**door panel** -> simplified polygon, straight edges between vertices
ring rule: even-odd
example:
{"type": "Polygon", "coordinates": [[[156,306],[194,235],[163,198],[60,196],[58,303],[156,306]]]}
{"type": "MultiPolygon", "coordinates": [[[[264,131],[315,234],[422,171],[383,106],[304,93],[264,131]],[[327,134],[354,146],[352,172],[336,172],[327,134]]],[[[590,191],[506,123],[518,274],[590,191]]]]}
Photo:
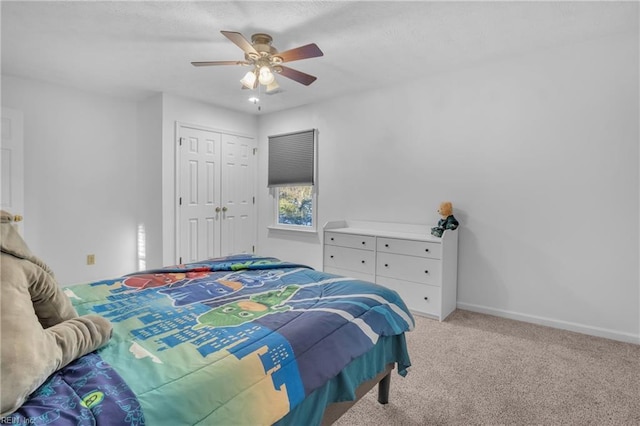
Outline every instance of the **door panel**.
{"type": "Polygon", "coordinates": [[[221,232],[222,242],[222,255],[252,252],[255,238],[254,196],[255,192],[254,181],[254,166],[253,139],[234,135],[222,134],[223,171],[222,176],[223,216],[221,232]]]}
{"type": "Polygon", "coordinates": [[[179,192],[181,199],[178,206],[179,248],[179,255],[183,263],[193,262],[220,255],[220,237],[218,230],[218,223],[221,219],[220,214],[215,209],[220,207],[219,174],[219,162],[220,134],[205,130],[182,126],[178,130],[181,139],[179,165],[179,192]]]}
{"type": "MultiPolygon", "coordinates": [[[[1,208],[15,215],[24,215],[24,182],[23,159],[23,115],[21,111],[8,108],[2,107],[1,138],[1,153],[0,202],[1,208]]],[[[24,231],[23,226],[23,221],[16,224],[21,233],[24,231]]]]}

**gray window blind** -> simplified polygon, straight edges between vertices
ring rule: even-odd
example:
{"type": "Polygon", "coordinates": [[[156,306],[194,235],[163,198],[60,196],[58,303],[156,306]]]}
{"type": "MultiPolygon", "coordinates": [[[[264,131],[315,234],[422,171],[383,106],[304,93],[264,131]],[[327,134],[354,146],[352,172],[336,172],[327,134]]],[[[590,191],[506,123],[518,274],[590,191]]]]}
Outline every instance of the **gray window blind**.
{"type": "Polygon", "coordinates": [[[268,187],[306,185],[314,185],[314,155],[315,129],[311,130],[274,136],[269,136],[268,187]]]}

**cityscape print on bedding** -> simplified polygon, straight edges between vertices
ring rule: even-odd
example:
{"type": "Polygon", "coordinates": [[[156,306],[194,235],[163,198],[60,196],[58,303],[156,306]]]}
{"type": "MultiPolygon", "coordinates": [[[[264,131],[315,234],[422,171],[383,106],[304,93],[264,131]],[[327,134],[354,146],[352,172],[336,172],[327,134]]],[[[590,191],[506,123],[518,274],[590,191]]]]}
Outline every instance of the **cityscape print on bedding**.
{"type": "MultiPolygon", "coordinates": [[[[114,325],[114,339],[98,353],[116,368],[138,397],[143,405],[169,404],[178,417],[181,410],[201,411],[200,417],[205,424],[230,422],[273,423],[282,417],[312,392],[334,376],[352,360],[372,348],[380,337],[398,335],[413,328],[413,319],[398,294],[378,285],[316,271],[304,265],[283,262],[277,259],[245,255],[239,255],[137,273],[122,277],[66,288],[79,313],[97,313],[109,319],[114,325]],[[250,399],[256,410],[243,409],[250,399]],[[193,401],[193,389],[199,390],[197,403],[193,401]],[[238,412],[247,417],[238,420],[238,412]]],[[[145,412],[150,424],[163,420],[145,412]]],[[[398,365],[399,373],[405,374],[407,365],[398,365]]]]}

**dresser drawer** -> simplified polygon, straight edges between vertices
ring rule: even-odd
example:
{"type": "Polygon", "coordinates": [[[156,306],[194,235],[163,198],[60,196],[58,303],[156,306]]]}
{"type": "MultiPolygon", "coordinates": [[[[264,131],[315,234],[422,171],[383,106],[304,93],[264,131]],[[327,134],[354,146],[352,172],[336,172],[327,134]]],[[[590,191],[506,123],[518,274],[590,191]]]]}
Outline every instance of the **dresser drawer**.
{"type": "Polygon", "coordinates": [[[326,245],[324,251],[324,265],[330,267],[344,269],[372,275],[375,274],[375,253],[372,251],[334,246],[326,245]]]}
{"type": "Polygon", "coordinates": [[[377,257],[376,266],[376,275],[410,281],[420,283],[424,283],[441,286],[441,265],[440,260],[409,256],[400,255],[389,253],[379,252],[377,257]]]}
{"type": "Polygon", "coordinates": [[[347,247],[373,251],[375,248],[375,237],[371,236],[362,235],[346,234],[330,232],[325,232],[325,244],[335,246],[347,247]]]}
{"type": "Polygon", "coordinates": [[[378,238],[377,243],[377,250],[380,252],[384,252],[398,254],[440,259],[441,257],[442,246],[440,243],[432,242],[408,240],[389,238],[378,238]]]}
{"type": "Polygon", "coordinates": [[[440,318],[441,312],[441,298],[440,287],[398,280],[378,276],[377,283],[391,289],[396,290],[410,310],[434,316],[440,318]]]}

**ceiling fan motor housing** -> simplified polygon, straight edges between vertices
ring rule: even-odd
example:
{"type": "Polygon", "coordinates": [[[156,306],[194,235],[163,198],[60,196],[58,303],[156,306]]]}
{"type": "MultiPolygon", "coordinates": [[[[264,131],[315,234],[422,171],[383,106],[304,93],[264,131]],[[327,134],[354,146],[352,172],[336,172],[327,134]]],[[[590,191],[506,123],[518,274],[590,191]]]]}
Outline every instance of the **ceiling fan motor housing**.
{"type": "MultiPolygon", "coordinates": [[[[252,35],[251,39],[254,49],[263,57],[269,57],[273,55],[278,53],[277,49],[271,45],[272,41],[272,37],[270,35],[263,33],[257,33],[252,35]]],[[[257,58],[249,57],[246,59],[259,59],[257,58]]],[[[244,55],[249,56],[250,54],[244,55]]]]}

